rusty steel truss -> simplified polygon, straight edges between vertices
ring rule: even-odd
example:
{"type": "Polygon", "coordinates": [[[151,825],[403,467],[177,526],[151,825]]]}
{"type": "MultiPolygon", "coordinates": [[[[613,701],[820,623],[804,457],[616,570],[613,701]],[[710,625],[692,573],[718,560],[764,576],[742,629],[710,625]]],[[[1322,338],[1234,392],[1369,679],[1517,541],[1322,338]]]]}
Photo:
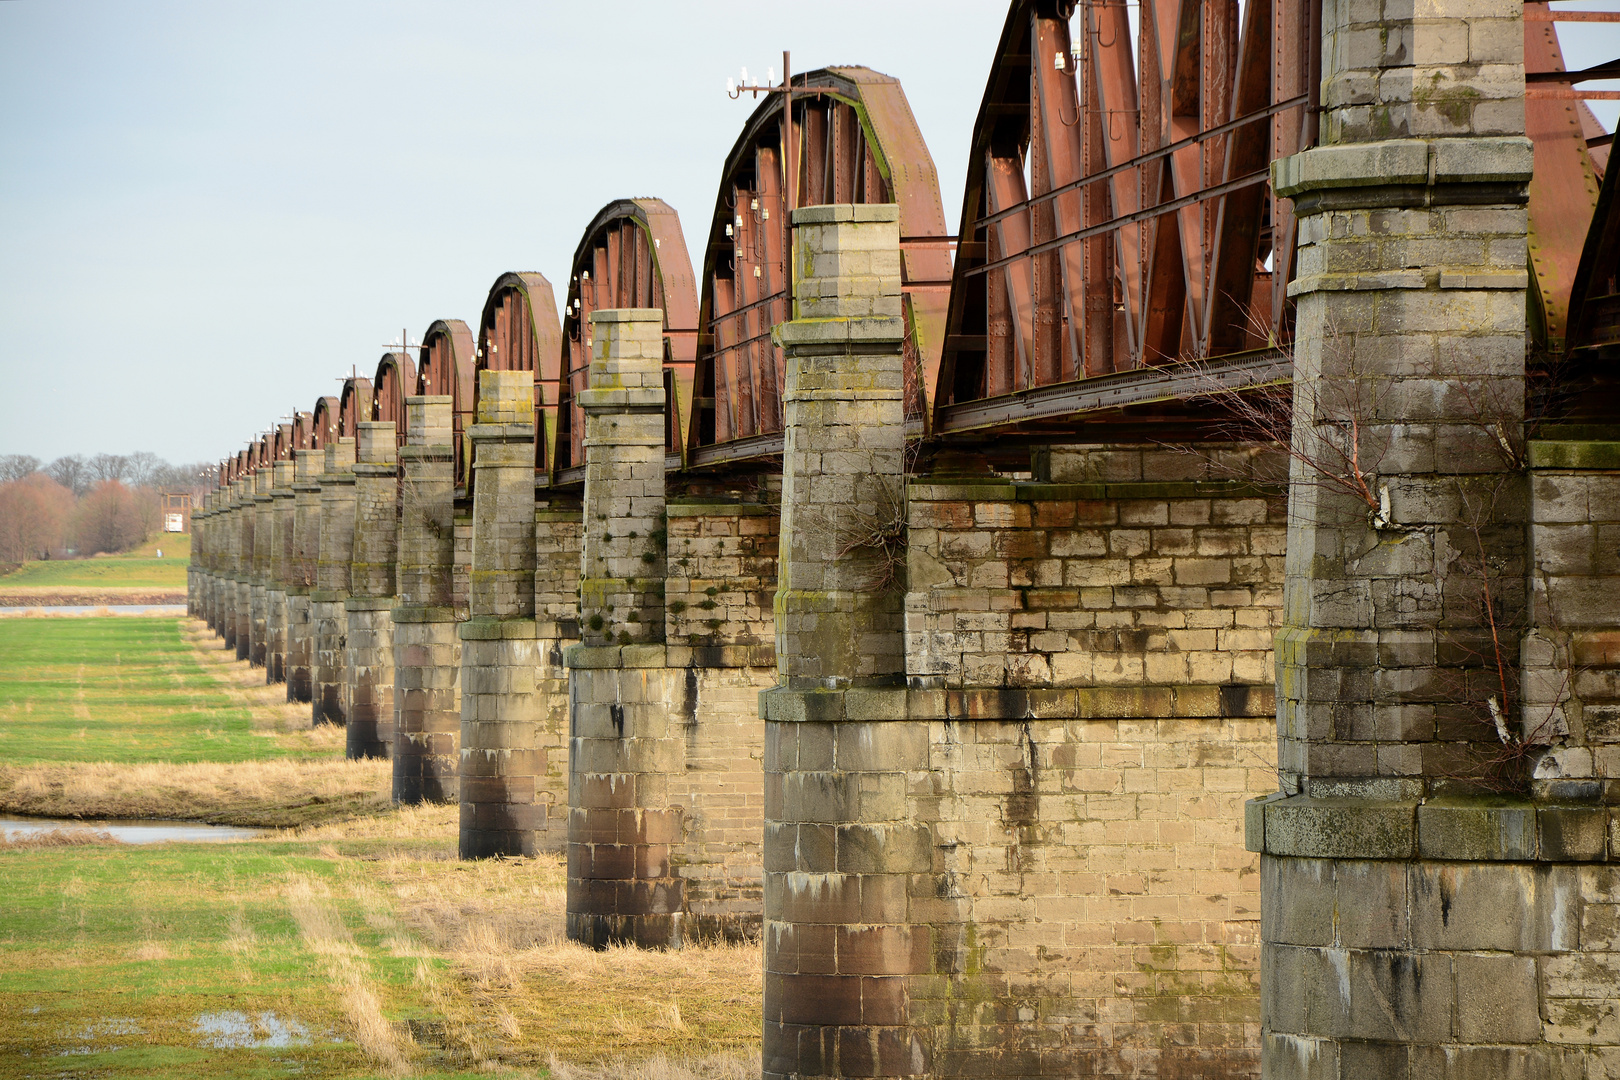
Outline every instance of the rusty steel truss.
{"type": "MultiPolygon", "coordinates": [[[[401,445],[407,438],[404,396],[415,392],[452,398],[457,487],[466,492],[479,369],[534,372],[536,484],[572,488],[583,482],[583,419],[576,403],[591,356],[590,313],[609,307],[655,307],[665,311],[666,455],[671,471],[766,468],[782,452],[784,359],[770,329],[792,317],[792,208],[829,203],[898,203],[901,221],[908,422],[914,438],[981,445],[1057,437],[1197,437],[1220,426],[1208,391],[1289,378],[1295,229],[1290,203],[1270,191],[1270,163],[1312,145],[1317,130],[1322,0],[1210,0],[1011,0],[973,129],[958,235],[948,235],[934,166],[898,80],[860,67],[829,67],[748,91],[763,94],[725,160],[696,280],[677,213],[657,198],[610,201],[586,226],[569,270],[560,322],[551,283],[540,273],[504,273],[491,288],[475,333],[457,319],[432,323],[418,351],[385,354],[373,380],[352,376],[340,391],[220,465],[221,484],[304,447],[321,448],[365,419],[393,420],[401,445]]],[[[1611,141],[1584,101],[1620,96],[1586,84],[1620,77],[1620,61],[1567,72],[1556,24],[1620,21],[1620,13],[1553,10],[1545,0],[1524,3],[1526,126],[1536,154],[1529,204],[1532,359],[1543,373],[1572,360],[1589,387],[1620,348],[1620,203],[1606,169],[1611,141]]]]}

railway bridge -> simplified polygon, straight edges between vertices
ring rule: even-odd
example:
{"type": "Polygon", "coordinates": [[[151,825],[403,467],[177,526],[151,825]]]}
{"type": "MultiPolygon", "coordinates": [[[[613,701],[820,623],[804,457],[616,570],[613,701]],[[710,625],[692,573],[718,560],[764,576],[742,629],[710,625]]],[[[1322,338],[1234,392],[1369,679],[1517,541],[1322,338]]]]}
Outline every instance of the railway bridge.
{"type": "Polygon", "coordinates": [[[570,267],[497,276],[475,324],[449,318],[222,463],[218,487],[195,514],[191,608],[321,722],[346,724],[350,755],[391,757],[396,801],[459,802],[463,858],[567,850],[569,935],[593,945],[763,938],[765,1077],[1588,1077],[1620,1072],[1620,820],[1620,428],[1609,365],[1620,342],[1620,219],[1606,133],[1583,101],[1617,65],[1567,72],[1557,32],[1614,18],[1528,0],[1012,0],[974,128],[961,215],[947,221],[933,164],[898,80],[858,66],[813,70],[763,98],[726,157],[698,250],[658,198],[613,198],[585,228],[570,267]]]}

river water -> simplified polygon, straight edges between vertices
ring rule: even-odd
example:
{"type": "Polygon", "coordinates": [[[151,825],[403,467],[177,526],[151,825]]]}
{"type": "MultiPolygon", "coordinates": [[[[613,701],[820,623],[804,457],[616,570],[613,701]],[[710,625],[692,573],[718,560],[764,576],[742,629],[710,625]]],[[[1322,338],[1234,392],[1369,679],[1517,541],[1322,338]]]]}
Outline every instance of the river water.
{"type": "Polygon", "coordinates": [[[184,842],[232,842],[250,839],[263,834],[268,830],[165,820],[86,821],[74,819],[32,818],[0,818],[0,831],[9,839],[61,829],[67,831],[79,830],[108,833],[116,839],[128,844],[146,844],[175,841],[184,842]]]}
{"type": "Polygon", "coordinates": [[[64,605],[0,606],[0,614],[16,614],[37,611],[50,615],[86,615],[102,611],[116,615],[150,615],[159,616],[184,615],[187,607],[183,604],[169,605],[64,605]]]}

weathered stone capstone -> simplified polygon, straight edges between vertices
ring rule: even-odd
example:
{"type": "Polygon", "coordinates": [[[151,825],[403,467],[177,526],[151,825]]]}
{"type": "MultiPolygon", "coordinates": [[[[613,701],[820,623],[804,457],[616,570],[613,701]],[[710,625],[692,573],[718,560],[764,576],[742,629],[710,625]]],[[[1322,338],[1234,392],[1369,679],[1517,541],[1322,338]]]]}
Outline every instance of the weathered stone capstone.
{"type": "Polygon", "coordinates": [[[419,396],[406,398],[409,444],[399,450],[402,475],[397,591],[393,609],[395,734],[393,750],[393,799],[401,805],[456,802],[459,796],[460,688],[461,654],[452,597],[454,468],[451,396],[419,396]]]}

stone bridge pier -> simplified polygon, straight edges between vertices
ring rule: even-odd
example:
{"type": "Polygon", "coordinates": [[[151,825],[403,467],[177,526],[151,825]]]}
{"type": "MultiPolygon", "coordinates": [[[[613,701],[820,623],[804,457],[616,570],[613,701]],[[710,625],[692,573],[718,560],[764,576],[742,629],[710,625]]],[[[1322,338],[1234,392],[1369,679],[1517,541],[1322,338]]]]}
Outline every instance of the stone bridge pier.
{"type": "Polygon", "coordinates": [[[1592,448],[1523,444],[1527,231],[1525,204],[1533,153],[1525,136],[1521,6],[1474,0],[1441,0],[1412,9],[1328,2],[1324,10],[1323,144],[1273,166],[1278,193],[1294,199],[1300,229],[1294,444],[1326,461],[1347,438],[1360,437],[1365,486],[1296,460],[1291,479],[1285,625],[1277,640],[1279,793],[1249,805],[1248,844],[1262,854],[1262,1021],[1267,1078],[1596,1076],[1614,1069],[1612,1018],[1619,1007],[1608,811],[1577,708],[1558,707],[1584,673],[1556,654],[1557,632],[1528,638],[1522,708],[1518,665],[1532,587],[1551,628],[1562,614],[1589,626],[1596,594],[1560,611],[1566,573],[1614,559],[1593,546],[1611,512],[1613,490],[1577,468],[1592,448]],[[1578,466],[1564,475],[1537,474],[1532,501],[1523,469],[1531,464],[1578,466]]]}
{"type": "Polygon", "coordinates": [[[233,536],[234,546],[232,572],[234,594],[231,605],[233,625],[229,644],[234,645],[237,660],[248,660],[250,653],[251,629],[251,574],[253,543],[253,481],[250,476],[233,482],[233,536]]]}
{"type": "Polygon", "coordinates": [[[469,589],[469,619],[457,628],[462,646],[460,779],[460,856],[465,859],[534,853],[547,816],[538,781],[546,773],[546,753],[538,743],[546,698],[537,683],[546,667],[535,636],[534,387],[532,371],[480,371],[476,420],[469,432],[473,446],[473,521],[469,589]]]}
{"type": "Polygon", "coordinates": [[[286,673],[287,698],[288,702],[305,703],[312,701],[314,642],[311,594],[315,584],[319,550],[320,487],[318,478],[323,469],[324,452],[312,449],[294,450],[293,501],[288,553],[288,568],[285,586],[287,610],[287,650],[286,673]]]}
{"type": "Polygon", "coordinates": [[[310,594],[313,644],[312,720],[314,724],[345,724],[348,714],[346,664],[347,617],[345,603],[349,593],[355,519],[355,441],[350,438],[339,438],[325,446],[324,469],[319,478],[318,553],[315,587],[310,594]]]}
{"type": "Polygon", "coordinates": [[[392,609],[394,605],[398,527],[398,469],[395,426],[393,422],[361,421],[357,427],[357,459],[353,469],[355,480],[355,517],[349,595],[345,598],[346,623],[345,679],[348,704],[346,751],[348,759],[389,757],[394,739],[394,661],[392,609]]]}
{"type": "Polygon", "coordinates": [[[296,465],[290,458],[274,461],[271,494],[272,540],[266,602],[267,645],[266,650],[266,678],[269,683],[285,683],[288,640],[288,614],[287,593],[294,521],[294,494],[292,487],[296,465]]]}
{"type": "Polygon", "coordinates": [[[263,461],[253,475],[252,504],[248,511],[252,526],[251,563],[249,571],[249,641],[248,660],[252,666],[267,667],[268,633],[268,594],[271,578],[270,573],[274,540],[273,497],[271,493],[274,479],[272,463],[263,461]]]}
{"type": "Polygon", "coordinates": [[[832,206],[801,209],[792,214],[801,253],[794,319],[776,330],[787,354],[781,548],[776,614],[779,685],[761,695],[765,727],[765,900],[764,1075],[768,1078],[807,1076],[917,1076],[930,1072],[930,1038],[913,1023],[908,978],[930,970],[930,930],[913,925],[912,905],[933,866],[929,827],[913,818],[906,804],[908,774],[927,766],[929,725],[906,714],[903,593],[882,578],[881,549],[857,541],[864,514],[902,501],[906,476],[898,215],[894,206],[832,206]]]}
{"type": "Polygon", "coordinates": [[[399,450],[403,480],[400,499],[397,595],[392,611],[394,664],[393,800],[402,805],[457,802],[460,731],[460,645],[455,618],[452,579],[454,560],[454,468],[451,396],[415,396],[406,398],[409,444],[399,450]]]}

